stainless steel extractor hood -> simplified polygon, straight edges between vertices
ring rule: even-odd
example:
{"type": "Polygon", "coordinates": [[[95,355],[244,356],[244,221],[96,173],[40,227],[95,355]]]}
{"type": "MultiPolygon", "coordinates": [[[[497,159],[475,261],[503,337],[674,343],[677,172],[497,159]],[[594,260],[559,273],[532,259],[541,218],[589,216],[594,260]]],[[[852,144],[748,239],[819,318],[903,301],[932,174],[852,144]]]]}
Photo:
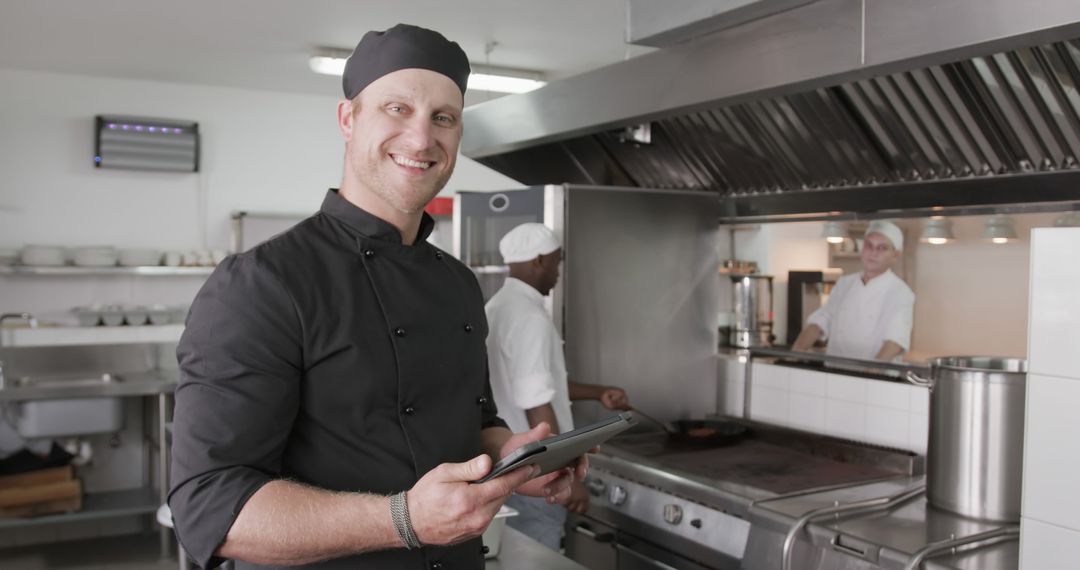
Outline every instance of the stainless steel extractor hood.
{"type": "Polygon", "coordinates": [[[558,182],[716,192],[726,219],[757,219],[1032,203],[1065,203],[1080,199],[1080,2],[1049,0],[1034,10],[1028,5],[1004,0],[822,0],[694,41],[554,83],[534,92],[502,98],[466,109],[463,153],[528,185],[558,182]]]}

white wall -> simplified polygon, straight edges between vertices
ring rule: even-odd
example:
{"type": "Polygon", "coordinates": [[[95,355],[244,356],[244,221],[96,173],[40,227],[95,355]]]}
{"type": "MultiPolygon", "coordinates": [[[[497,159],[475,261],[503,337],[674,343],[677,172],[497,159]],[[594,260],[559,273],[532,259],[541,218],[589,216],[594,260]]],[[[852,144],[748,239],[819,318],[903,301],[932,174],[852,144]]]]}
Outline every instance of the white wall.
{"type": "Polygon", "coordinates": [[[1030,234],[1033,227],[1051,226],[1057,214],[1027,214],[1013,216],[1019,240],[1008,244],[993,244],[981,240],[986,216],[952,218],[956,242],[938,246],[920,243],[913,239],[915,270],[914,290],[916,297],[912,350],[921,356],[973,354],[1024,357],[1027,353],[1028,294],[1030,234]]]}
{"type": "MultiPolygon", "coordinates": [[[[230,246],[230,212],[237,210],[309,213],[317,209],[327,188],[340,183],[343,147],[335,122],[336,96],[318,96],[0,69],[0,226],[0,248],[18,248],[26,244],[50,244],[66,246],[105,245],[185,250],[230,246]],[[93,117],[98,114],[122,114],[196,120],[202,136],[201,172],[188,174],[97,169],[93,167],[93,117]]],[[[0,310],[48,311],[96,301],[118,303],[137,296],[139,302],[170,302],[192,296],[200,281],[188,279],[175,287],[147,280],[88,278],[65,280],[41,280],[0,278],[0,310]],[[149,287],[160,291],[139,293],[149,287]]],[[[462,156],[446,190],[519,187],[518,183],[462,156]]]]}
{"type": "Polygon", "coordinates": [[[1075,357],[1080,341],[1080,265],[1077,261],[1077,253],[1080,249],[1080,228],[1037,229],[1032,234],[1031,246],[1029,342],[1029,371],[1027,383],[1020,564],[1021,570],[1040,570],[1052,568],[1075,568],[1080,555],[1080,495],[1076,490],[1076,474],[1080,467],[1080,458],[1073,439],[1080,430],[1080,364],[1075,357]]]}

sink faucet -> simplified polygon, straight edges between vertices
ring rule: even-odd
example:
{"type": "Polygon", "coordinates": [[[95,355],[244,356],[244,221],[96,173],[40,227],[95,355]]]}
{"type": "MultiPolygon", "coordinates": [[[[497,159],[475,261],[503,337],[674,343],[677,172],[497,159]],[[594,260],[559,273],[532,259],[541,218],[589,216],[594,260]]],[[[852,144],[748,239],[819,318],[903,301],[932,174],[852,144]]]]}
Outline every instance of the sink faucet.
{"type": "Polygon", "coordinates": [[[36,328],[38,325],[36,318],[29,313],[24,312],[22,313],[7,313],[0,315],[0,325],[2,325],[3,321],[10,319],[19,319],[26,320],[31,328],[36,328]]]}

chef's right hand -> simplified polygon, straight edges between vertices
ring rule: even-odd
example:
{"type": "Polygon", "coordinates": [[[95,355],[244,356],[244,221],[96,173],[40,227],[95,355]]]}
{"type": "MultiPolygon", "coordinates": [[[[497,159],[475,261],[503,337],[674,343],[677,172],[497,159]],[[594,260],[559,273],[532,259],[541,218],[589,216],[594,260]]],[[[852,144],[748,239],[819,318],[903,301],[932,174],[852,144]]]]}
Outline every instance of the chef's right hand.
{"type": "Polygon", "coordinates": [[[482,484],[470,484],[486,475],[492,467],[491,456],[483,454],[465,463],[444,463],[426,473],[406,495],[411,522],[418,539],[423,545],[449,545],[464,541],[482,534],[505,501],[515,489],[536,475],[540,467],[526,466],[494,478],[482,484]]]}

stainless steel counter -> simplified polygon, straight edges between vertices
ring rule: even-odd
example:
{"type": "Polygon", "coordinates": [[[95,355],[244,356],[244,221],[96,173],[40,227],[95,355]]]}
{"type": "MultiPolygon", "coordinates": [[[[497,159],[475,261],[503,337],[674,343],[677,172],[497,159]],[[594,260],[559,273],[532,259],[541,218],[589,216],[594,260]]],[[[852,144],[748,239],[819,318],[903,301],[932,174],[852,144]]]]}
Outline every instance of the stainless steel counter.
{"type": "MultiPolygon", "coordinates": [[[[795,559],[799,560],[811,546],[820,549],[818,556],[847,552],[849,560],[859,559],[874,564],[868,568],[902,569],[913,555],[928,544],[954,537],[969,536],[1007,526],[1002,523],[973,520],[927,506],[925,495],[919,495],[887,512],[850,516],[810,523],[799,536],[795,548],[795,559]]],[[[754,529],[747,547],[747,558],[760,562],[779,562],[782,550],[778,546],[796,521],[806,513],[837,504],[845,505],[868,499],[894,495],[924,485],[924,476],[915,476],[786,498],[762,501],[752,506],[751,521],[754,529]]],[[[989,541],[928,557],[919,568],[927,570],[1014,570],[1019,567],[1019,546],[1016,540],[1006,541],[989,541]]]]}
{"type": "Polygon", "coordinates": [[[587,568],[554,551],[516,530],[506,526],[502,533],[500,551],[497,557],[486,561],[485,570],[588,570],[587,568]]]}

